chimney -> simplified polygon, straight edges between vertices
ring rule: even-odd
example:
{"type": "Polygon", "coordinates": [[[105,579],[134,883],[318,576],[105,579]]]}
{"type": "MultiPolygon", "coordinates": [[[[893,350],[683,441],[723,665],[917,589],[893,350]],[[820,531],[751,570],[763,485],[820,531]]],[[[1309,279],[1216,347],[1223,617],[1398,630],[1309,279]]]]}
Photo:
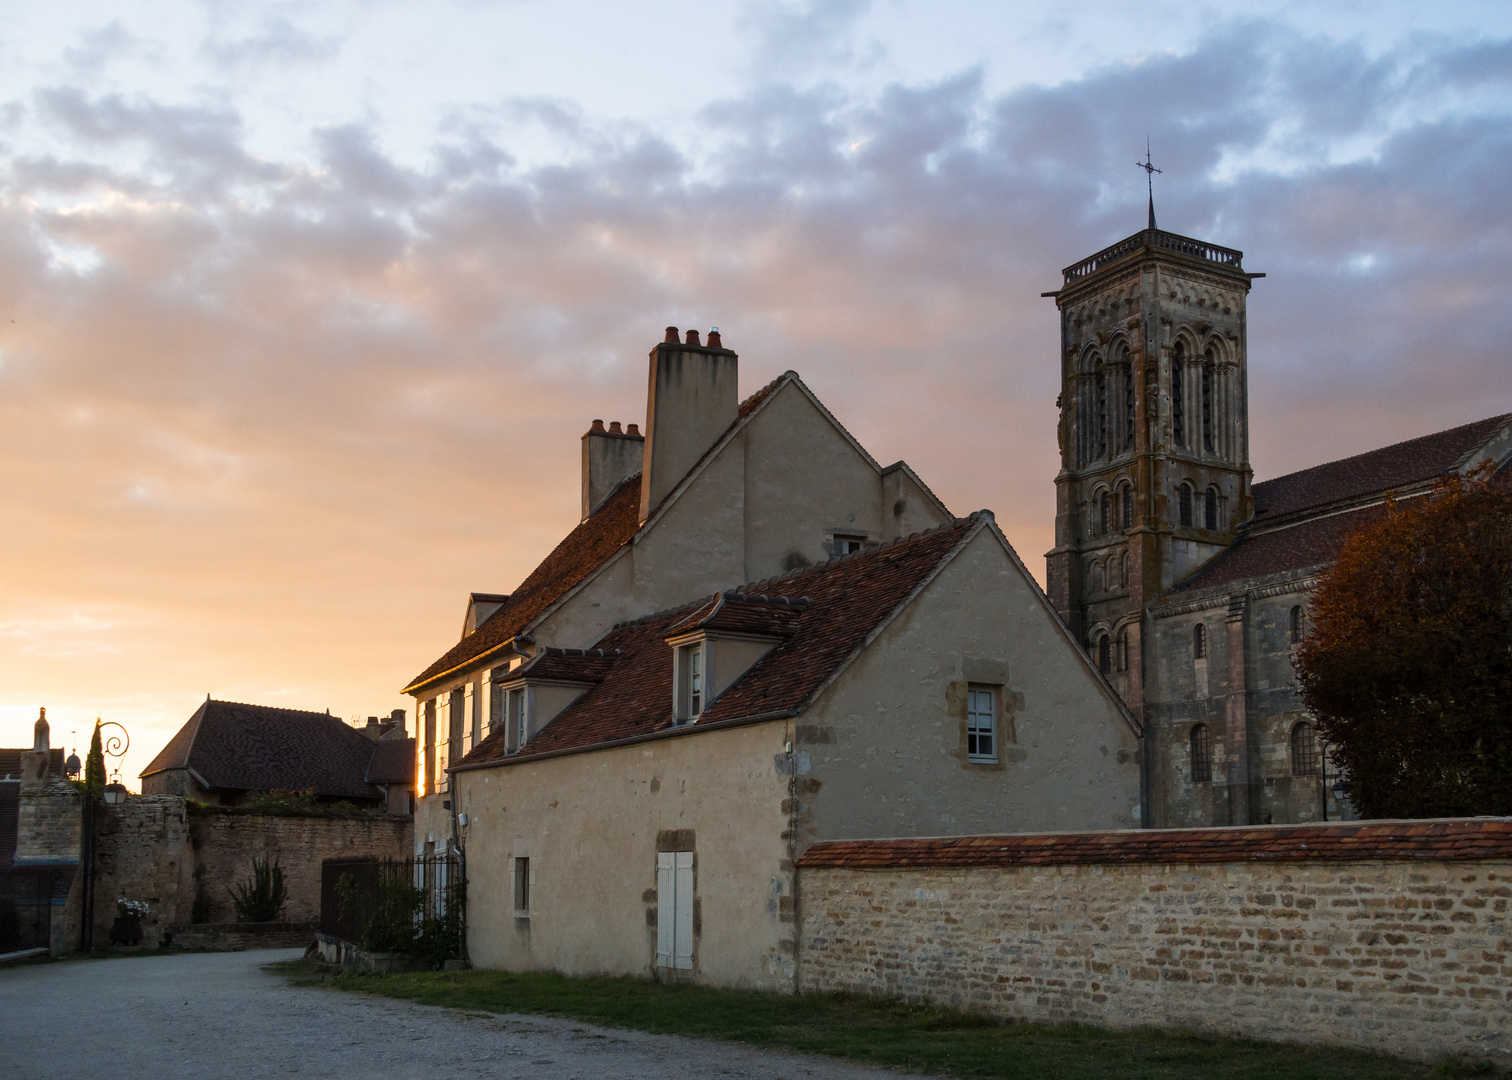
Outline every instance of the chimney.
{"type": "Polygon", "coordinates": [[[725,348],[698,345],[698,331],[688,331],[686,341],[679,343],[677,328],[668,326],[664,341],[654,347],[649,356],[647,423],[640,514],[644,521],[737,417],[739,404],[737,392],[738,354],[725,348]]]}
{"type": "Polygon", "coordinates": [[[622,432],[620,422],[613,421],[606,431],[603,420],[595,419],[582,438],[582,520],[586,519],[598,510],[622,481],[641,470],[644,441],[635,423],[622,432]]]}

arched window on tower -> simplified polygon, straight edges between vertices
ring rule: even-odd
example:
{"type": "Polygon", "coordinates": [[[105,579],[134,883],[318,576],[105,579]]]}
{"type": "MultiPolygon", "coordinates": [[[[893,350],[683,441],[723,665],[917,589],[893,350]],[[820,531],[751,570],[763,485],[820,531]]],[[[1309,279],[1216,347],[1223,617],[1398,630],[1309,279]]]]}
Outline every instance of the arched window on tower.
{"type": "Polygon", "coordinates": [[[1204,450],[1211,453],[1214,449],[1214,390],[1215,362],[1212,350],[1208,350],[1205,355],[1201,379],[1201,393],[1202,397],[1201,410],[1201,418],[1204,450]]]}
{"type": "Polygon", "coordinates": [[[1127,626],[1118,633],[1116,655],[1118,670],[1126,673],[1129,669],[1129,635],[1127,626]]]}
{"type": "Polygon", "coordinates": [[[1101,458],[1108,456],[1109,443],[1108,430],[1108,400],[1106,372],[1104,367],[1100,362],[1096,369],[1094,377],[1097,434],[1096,438],[1097,456],[1101,458]]]}
{"type": "Polygon", "coordinates": [[[1296,776],[1309,776],[1318,775],[1321,757],[1314,729],[1310,723],[1303,721],[1294,725],[1291,732],[1291,756],[1292,774],[1296,776]]]}
{"type": "Polygon", "coordinates": [[[1189,739],[1190,743],[1191,778],[1194,783],[1208,782],[1212,781],[1212,748],[1208,725],[1198,723],[1191,728],[1189,739]]]}
{"type": "Polygon", "coordinates": [[[1124,395],[1124,450],[1131,450],[1134,445],[1136,420],[1134,370],[1126,349],[1123,353],[1124,364],[1122,368],[1124,395]]]}
{"type": "Polygon", "coordinates": [[[1206,629],[1204,623],[1198,623],[1193,627],[1192,646],[1193,659],[1205,659],[1207,655],[1206,646],[1206,629]]]}
{"type": "Polygon", "coordinates": [[[1112,650],[1110,636],[1104,632],[1098,637],[1096,657],[1099,671],[1106,676],[1111,670],[1111,662],[1112,650]]]}
{"type": "Polygon", "coordinates": [[[1185,358],[1183,346],[1178,342],[1173,352],[1171,370],[1172,420],[1173,428],[1173,439],[1176,446],[1181,447],[1186,446],[1185,429],[1185,405],[1183,391],[1183,373],[1185,358]]]}
{"type": "Polygon", "coordinates": [[[1181,526],[1190,527],[1193,522],[1193,491],[1191,485],[1184,482],[1180,487],[1178,499],[1178,521],[1181,526]]]}
{"type": "Polygon", "coordinates": [[[1218,490],[1214,487],[1209,487],[1205,493],[1204,502],[1204,529],[1215,530],[1219,527],[1218,516],[1218,490]]]}
{"type": "Polygon", "coordinates": [[[1119,575],[1120,585],[1126,589],[1130,586],[1129,567],[1129,555],[1126,550],[1120,554],[1118,562],[1119,568],[1119,575]]]}
{"type": "Polygon", "coordinates": [[[1132,526],[1133,522],[1134,499],[1132,486],[1126,482],[1119,487],[1119,508],[1121,520],[1121,528],[1127,532],[1132,526]]]}
{"type": "Polygon", "coordinates": [[[1105,535],[1110,531],[1111,523],[1111,493],[1104,488],[1099,497],[1098,512],[1098,533],[1105,535]]]}
{"type": "Polygon", "coordinates": [[[1291,608],[1289,613],[1288,636],[1290,644],[1296,644],[1301,641],[1303,632],[1303,610],[1299,604],[1291,608]]]}

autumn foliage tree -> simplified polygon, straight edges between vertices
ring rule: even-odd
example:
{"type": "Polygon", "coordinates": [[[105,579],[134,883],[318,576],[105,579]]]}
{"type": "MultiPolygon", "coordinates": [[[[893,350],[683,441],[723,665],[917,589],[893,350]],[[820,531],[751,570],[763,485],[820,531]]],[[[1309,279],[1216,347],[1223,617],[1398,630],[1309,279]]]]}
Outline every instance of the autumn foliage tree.
{"type": "Polygon", "coordinates": [[[1329,758],[1344,770],[1349,798],[1365,817],[1415,817],[1512,814],[1512,491],[1486,468],[1439,483],[1431,496],[1388,502],[1381,517],[1352,535],[1314,593],[1309,630],[1296,655],[1301,695],[1329,749],[1329,758]]]}

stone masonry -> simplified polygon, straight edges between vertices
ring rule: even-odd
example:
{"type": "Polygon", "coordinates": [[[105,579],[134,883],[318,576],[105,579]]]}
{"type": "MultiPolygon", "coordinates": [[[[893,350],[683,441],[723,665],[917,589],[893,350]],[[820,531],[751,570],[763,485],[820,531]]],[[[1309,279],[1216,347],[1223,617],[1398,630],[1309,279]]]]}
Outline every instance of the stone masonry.
{"type": "MultiPolygon", "coordinates": [[[[1413,845],[1350,851],[1347,845],[1367,829],[1339,826],[964,838],[978,849],[971,858],[923,849],[927,841],[844,842],[817,846],[799,860],[802,916],[801,987],[804,991],[848,990],[942,1004],[1038,1022],[1074,1021],[1119,1027],[1170,1025],[1273,1040],[1344,1044],[1423,1059],[1458,1053],[1512,1061],[1512,821],[1435,823],[1477,838],[1465,845],[1430,836],[1413,845]],[[1217,833],[1226,849],[1205,854],[1200,839],[1217,833]],[[1347,843],[1328,851],[1330,832],[1347,843]]],[[[1421,823],[1398,824],[1396,833],[1429,829],[1421,823]]]]}

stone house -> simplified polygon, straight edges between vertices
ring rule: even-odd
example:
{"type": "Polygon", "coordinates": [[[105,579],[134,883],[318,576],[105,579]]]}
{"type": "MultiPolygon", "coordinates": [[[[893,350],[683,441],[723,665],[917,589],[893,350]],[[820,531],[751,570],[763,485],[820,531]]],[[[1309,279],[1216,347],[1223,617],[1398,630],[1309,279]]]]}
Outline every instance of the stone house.
{"type": "Polygon", "coordinates": [[[925,531],[616,625],[583,649],[543,648],[492,678],[506,715],[451,771],[449,794],[469,877],[468,947],[474,965],[587,974],[648,974],[724,985],[796,990],[795,860],[812,844],[826,839],[1137,826],[1140,818],[1139,738],[1129,714],[1071,637],[986,510],[925,531]]]}
{"type": "Polygon", "coordinates": [[[1061,320],[1060,468],[1057,486],[1056,546],[1047,554],[1047,591],[1062,616],[1148,733],[1148,825],[1185,826],[1303,822],[1350,815],[1295,689],[1290,650],[1305,631],[1308,592],[1350,531],[1378,512],[1389,494],[1402,499],[1425,494],[1438,479],[1490,462],[1505,470],[1512,459],[1512,415],[1503,415],[1252,485],[1247,388],[1247,297],[1256,274],[1243,270],[1241,252],[1158,230],[1152,212],[1148,228],[1064,270],[1062,287],[1054,293],[1061,320]]]}
{"type": "MultiPolygon", "coordinates": [[[[403,688],[416,700],[421,795],[416,810],[416,846],[445,849],[454,835],[447,768],[507,720],[498,678],[545,648],[589,646],[616,623],[951,521],[953,516],[903,461],[884,467],[847,431],[794,372],[789,371],[741,402],[737,394],[738,358],[713,330],[703,345],[698,332],[671,329],[650,352],[646,425],[593,422],[581,441],[581,521],[511,594],[471,593],[460,640],[403,688]]],[[[543,726],[534,690],[516,699],[523,712],[512,719],[528,741],[543,726]]]]}
{"type": "Polygon", "coordinates": [[[35,742],[32,748],[0,748],[0,952],[53,945],[55,936],[61,944],[63,910],[73,886],[79,857],[77,832],[68,830],[68,818],[78,819],[79,801],[73,786],[65,784],[63,749],[49,747],[50,737],[44,709],[35,727],[35,742]]]}
{"type": "Polygon", "coordinates": [[[252,793],[278,791],[313,793],[317,802],[347,801],[362,809],[384,809],[395,816],[411,814],[414,785],[415,740],[406,735],[403,709],[382,720],[371,716],[365,729],[354,728],[331,714],[213,700],[208,697],[141,774],[143,795],[175,795],[210,805],[236,806],[252,793]]]}

